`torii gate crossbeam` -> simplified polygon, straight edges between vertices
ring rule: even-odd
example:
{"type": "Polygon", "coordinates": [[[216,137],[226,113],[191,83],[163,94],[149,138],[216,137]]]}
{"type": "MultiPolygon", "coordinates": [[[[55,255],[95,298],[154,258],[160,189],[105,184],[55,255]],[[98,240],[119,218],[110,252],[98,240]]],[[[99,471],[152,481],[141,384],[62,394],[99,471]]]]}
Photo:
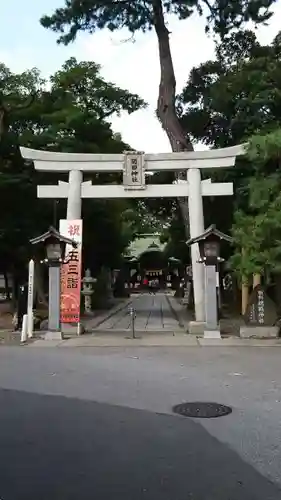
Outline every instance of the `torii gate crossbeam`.
{"type": "MultiPolygon", "coordinates": [[[[147,185],[146,189],[137,191],[125,190],[123,186],[115,184],[93,185],[91,181],[87,181],[81,183],[81,198],[101,199],[136,198],[171,198],[188,197],[190,190],[187,182],[178,184],[171,184],[147,185]]],[[[46,186],[38,186],[37,191],[38,198],[47,199],[55,199],[68,198],[69,194],[69,183],[61,181],[56,185],[46,186]]],[[[211,179],[201,181],[202,196],[220,196],[233,195],[233,187],[232,183],[211,183],[211,179]]]]}

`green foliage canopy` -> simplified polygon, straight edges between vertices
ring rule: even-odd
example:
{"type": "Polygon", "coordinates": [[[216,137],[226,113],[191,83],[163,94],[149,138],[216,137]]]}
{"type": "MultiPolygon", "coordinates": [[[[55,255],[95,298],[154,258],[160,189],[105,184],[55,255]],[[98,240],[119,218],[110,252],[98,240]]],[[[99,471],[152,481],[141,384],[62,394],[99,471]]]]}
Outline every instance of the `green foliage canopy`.
{"type": "Polygon", "coordinates": [[[67,44],[75,39],[78,31],[87,31],[91,33],[99,29],[107,28],[112,31],[126,27],[133,33],[139,30],[145,32],[152,29],[156,22],[156,15],[157,9],[161,9],[164,15],[169,14],[174,14],[180,19],[187,19],[195,12],[206,17],[206,32],[212,27],[216,33],[222,36],[226,35],[230,30],[239,28],[244,23],[251,20],[255,23],[265,22],[270,19],[272,13],[270,9],[276,0],[219,0],[71,0],[65,0],[65,6],[56,9],[52,15],[44,15],[41,20],[43,26],[61,34],[58,40],[61,43],[67,44]]]}
{"type": "Polygon", "coordinates": [[[231,261],[239,276],[246,280],[253,274],[258,273],[262,274],[280,269],[280,230],[281,226],[280,213],[281,93],[280,89],[281,69],[281,34],[277,35],[269,46],[264,46],[259,43],[254,33],[250,31],[239,31],[226,35],[224,42],[217,44],[216,59],[202,64],[191,71],[188,81],[178,101],[178,109],[183,127],[187,129],[194,139],[213,147],[225,147],[248,141],[247,155],[236,162],[235,168],[211,173],[214,180],[233,182],[235,190],[234,203],[226,209],[226,199],[206,200],[207,212],[213,218],[206,223],[216,222],[219,227],[226,232],[232,231],[235,244],[234,256],[231,261]]]}
{"type": "Polygon", "coordinates": [[[199,140],[212,147],[224,147],[239,144],[254,134],[261,131],[268,132],[276,128],[276,123],[280,125],[281,117],[281,91],[280,87],[281,69],[281,34],[277,35],[269,46],[261,45],[252,31],[238,31],[227,36],[224,41],[217,45],[215,61],[208,61],[193,69],[178,101],[178,108],[184,129],[188,130],[194,140],[199,140]]]}
{"type": "MultiPolygon", "coordinates": [[[[2,64],[0,68],[0,109],[5,110],[5,122],[0,139],[0,196],[1,202],[0,223],[0,256],[1,266],[9,269],[25,265],[28,255],[28,240],[46,229],[50,225],[65,217],[66,205],[63,199],[59,203],[36,199],[36,184],[56,184],[58,180],[57,176],[35,172],[32,165],[22,159],[19,150],[20,144],[37,149],[89,153],[117,153],[129,149],[120,136],[114,134],[108,121],[110,117],[123,111],[132,112],[145,106],[144,101],[136,95],[120,88],[102,78],[99,72],[99,66],[92,62],[77,62],[73,57],[46,82],[42,78],[39,71],[35,69],[19,74],[14,74],[2,64]]],[[[86,265],[97,267],[114,264],[133,236],[133,231],[124,231],[125,213],[129,206],[127,202],[106,202],[85,200],[83,207],[85,250],[84,260],[86,265]]],[[[114,182],[119,179],[111,174],[102,174],[102,182],[114,182]]],[[[98,174],[93,174],[90,178],[95,183],[100,181],[98,174]]]]}

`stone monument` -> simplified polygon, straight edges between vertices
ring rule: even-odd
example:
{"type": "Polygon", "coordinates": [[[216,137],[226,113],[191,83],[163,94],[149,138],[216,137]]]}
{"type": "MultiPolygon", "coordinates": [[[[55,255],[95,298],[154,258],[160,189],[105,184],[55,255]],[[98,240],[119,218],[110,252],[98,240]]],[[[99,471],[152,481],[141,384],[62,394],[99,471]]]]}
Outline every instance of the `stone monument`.
{"type": "Polygon", "coordinates": [[[240,327],[240,337],[244,338],[257,337],[277,337],[279,333],[279,328],[276,324],[277,318],[277,308],[273,301],[269,298],[264,289],[261,285],[257,285],[252,292],[250,296],[248,305],[244,317],[245,325],[240,327]]]}

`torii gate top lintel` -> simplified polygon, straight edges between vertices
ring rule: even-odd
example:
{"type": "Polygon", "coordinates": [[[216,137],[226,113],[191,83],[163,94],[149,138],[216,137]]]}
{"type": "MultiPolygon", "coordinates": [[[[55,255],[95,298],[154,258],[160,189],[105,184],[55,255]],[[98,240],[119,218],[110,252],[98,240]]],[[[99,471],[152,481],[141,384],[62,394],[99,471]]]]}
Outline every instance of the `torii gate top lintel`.
{"type": "MultiPolygon", "coordinates": [[[[34,161],[36,170],[48,172],[64,172],[72,170],[109,172],[122,171],[124,164],[125,154],[91,154],[71,153],[44,151],[22,147],[20,148],[22,157],[34,161]]],[[[201,169],[210,168],[216,168],[234,166],[236,157],[245,153],[245,144],[235,146],[212,150],[196,151],[173,152],[153,154],[143,154],[143,158],[146,170],[156,171],[163,170],[182,170],[192,168],[197,168],[201,169]]]]}

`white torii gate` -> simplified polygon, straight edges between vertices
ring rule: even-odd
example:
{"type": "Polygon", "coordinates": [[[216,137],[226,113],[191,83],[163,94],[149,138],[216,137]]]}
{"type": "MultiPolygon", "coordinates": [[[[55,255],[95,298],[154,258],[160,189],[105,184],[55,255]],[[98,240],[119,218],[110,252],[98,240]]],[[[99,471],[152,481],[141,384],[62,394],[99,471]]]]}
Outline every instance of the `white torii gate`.
{"type": "MultiPolygon", "coordinates": [[[[70,173],[68,182],[59,181],[57,185],[38,186],[37,191],[38,198],[50,198],[54,199],[67,198],[67,220],[81,219],[81,206],[82,198],[101,198],[105,199],[126,198],[173,198],[188,197],[190,233],[192,239],[204,232],[203,196],[224,196],[233,194],[233,183],[212,183],[210,179],[201,181],[200,169],[211,169],[235,166],[236,156],[244,154],[244,144],[232,147],[214,150],[170,153],[148,154],[133,152],[126,152],[122,154],[96,154],[62,153],[35,150],[22,147],[21,152],[23,158],[33,161],[36,170],[43,172],[70,173]],[[145,184],[145,175],[150,171],[183,171],[187,170],[187,181],[161,185],[145,184]],[[123,172],[124,185],[92,185],[91,181],[83,182],[83,172],[123,172]],[[131,159],[131,163],[128,174],[128,159],[131,159]],[[134,173],[132,169],[137,169],[134,173]]],[[[191,247],[195,311],[196,321],[200,322],[204,321],[204,272],[203,265],[199,263],[199,250],[198,245],[194,243],[191,247]]]]}

